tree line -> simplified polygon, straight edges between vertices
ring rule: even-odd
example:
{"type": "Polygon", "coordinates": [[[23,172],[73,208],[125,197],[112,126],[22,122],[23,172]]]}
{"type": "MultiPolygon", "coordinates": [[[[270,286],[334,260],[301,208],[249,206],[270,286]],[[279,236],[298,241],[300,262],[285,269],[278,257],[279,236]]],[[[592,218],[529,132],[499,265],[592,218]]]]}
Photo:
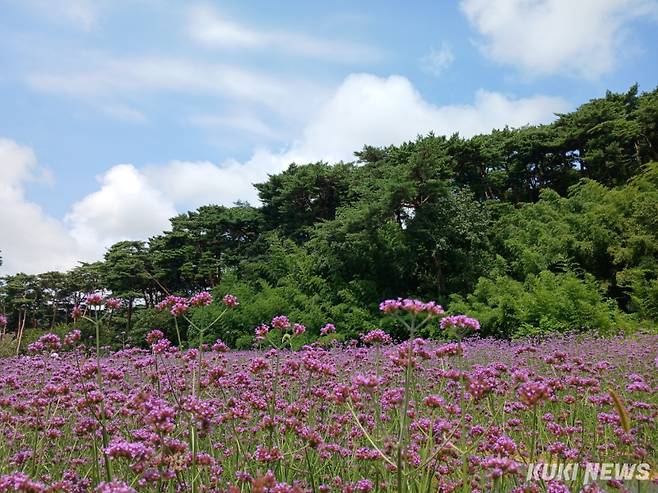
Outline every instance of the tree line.
{"type": "MultiPolygon", "coordinates": [[[[117,337],[137,340],[151,327],[171,330],[172,318],[154,308],[167,294],[187,295],[203,290],[236,294],[241,300],[241,309],[229,313],[211,337],[220,336],[232,345],[247,346],[255,326],[283,312],[307,325],[310,338],[328,321],[334,324],[343,338],[386,323],[375,309],[383,298],[410,296],[437,300],[448,309],[479,317],[483,334],[507,337],[576,330],[609,332],[655,326],[658,317],[658,89],[640,94],[636,85],[623,93],[609,92],[548,124],[498,130],[472,137],[426,135],[397,146],[364,148],[355,153],[355,162],[294,164],[255,186],[262,204],[208,205],[172,218],[170,229],[145,241],[123,241],[110,246],[102,261],[82,264],[68,272],[6,275],[0,286],[0,313],[7,313],[9,332],[23,327],[49,329],[72,324],[69,312],[88,292],[107,291],[124,300],[123,314],[115,319],[117,337]]],[[[214,318],[213,305],[194,316],[214,318]]]]}

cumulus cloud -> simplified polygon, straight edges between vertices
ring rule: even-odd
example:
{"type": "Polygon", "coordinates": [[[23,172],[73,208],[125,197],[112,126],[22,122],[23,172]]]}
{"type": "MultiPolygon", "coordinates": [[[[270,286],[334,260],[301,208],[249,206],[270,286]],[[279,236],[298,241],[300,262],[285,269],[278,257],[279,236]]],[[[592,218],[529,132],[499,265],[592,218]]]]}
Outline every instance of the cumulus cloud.
{"type": "Polygon", "coordinates": [[[617,61],[623,38],[624,28],[630,21],[648,15],[655,19],[658,14],[658,4],[652,0],[495,0],[461,0],[461,8],[469,21],[482,37],[481,48],[486,55],[496,62],[513,65],[531,73],[541,75],[559,73],[575,74],[587,78],[595,78],[611,70],[617,61]]]}
{"type": "Polygon", "coordinates": [[[568,103],[560,98],[541,95],[527,98],[513,99],[500,93],[483,90],[477,91],[473,104],[437,106],[426,101],[406,77],[398,76],[382,78],[367,74],[356,74],[348,76],[332,97],[312,119],[305,129],[302,137],[285,155],[290,160],[305,161],[321,159],[331,161],[350,160],[354,151],[359,150],[364,144],[380,146],[400,143],[430,131],[448,135],[457,132],[464,136],[470,136],[506,126],[522,126],[551,120],[556,112],[566,111],[568,103]]]}
{"type": "Polygon", "coordinates": [[[14,212],[0,216],[2,234],[0,245],[7,263],[2,269],[6,272],[24,270],[35,272],[74,265],[75,260],[100,258],[105,248],[117,241],[127,239],[144,239],[169,228],[169,218],[182,211],[210,203],[229,205],[240,199],[257,204],[257,194],[252,184],[267,180],[267,175],[282,171],[291,162],[303,163],[321,160],[331,162],[353,160],[353,153],[366,144],[380,146],[400,143],[425,133],[474,135],[507,125],[518,126],[550,121],[556,112],[566,111],[569,105],[560,98],[541,96],[516,99],[499,93],[479,90],[470,105],[437,105],[427,102],[404,76],[382,78],[366,74],[348,76],[328,100],[311,117],[297,139],[281,152],[258,148],[247,162],[176,161],[139,168],[130,164],[115,165],[99,177],[99,189],[73,205],[63,222],[48,216],[37,205],[26,201],[22,192],[25,181],[38,174],[35,155],[31,150],[6,140],[0,142],[0,161],[4,172],[0,184],[0,204],[3,210],[14,212]]]}
{"type": "Polygon", "coordinates": [[[37,205],[27,200],[24,194],[24,188],[27,182],[38,178],[40,172],[35,154],[30,148],[22,146],[11,140],[0,137],[0,212],[0,249],[3,260],[0,272],[11,273],[20,271],[35,273],[53,269],[65,269],[73,266],[77,260],[86,256],[75,240],[67,231],[61,222],[51,217],[37,205]]]}
{"type": "Polygon", "coordinates": [[[71,211],[65,218],[65,222],[70,225],[72,237],[83,247],[88,250],[99,251],[103,247],[124,239],[145,239],[149,236],[160,232],[168,227],[170,218],[176,214],[173,204],[161,191],[153,187],[142,173],[131,164],[121,164],[113,167],[99,178],[100,189],[88,195],[74,205],[71,211]]]}
{"type": "Polygon", "coordinates": [[[338,39],[325,39],[287,30],[277,30],[261,28],[254,28],[230,19],[208,5],[197,5],[190,10],[187,31],[191,38],[209,47],[218,48],[230,48],[277,50],[285,53],[332,61],[351,62],[362,62],[379,58],[379,52],[373,48],[357,43],[351,43],[338,39]]]}

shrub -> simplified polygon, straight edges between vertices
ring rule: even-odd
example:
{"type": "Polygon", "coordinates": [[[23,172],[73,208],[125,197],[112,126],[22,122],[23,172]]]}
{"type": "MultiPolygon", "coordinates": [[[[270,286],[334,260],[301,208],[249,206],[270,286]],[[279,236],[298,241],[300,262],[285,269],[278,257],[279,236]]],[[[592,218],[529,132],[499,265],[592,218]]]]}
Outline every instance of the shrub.
{"type": "Polygon", "coordinates": [[[506,276],[497,277],[493,279],[481,278],[478,282],[474,292],[466,297],[453,296],[449,307],[451,312],[462,312],[470,314],[479,319],[482,325],[483,334],[506,338],[572,331],[583,331],[594,330],[603,335],[632,329],[637,325],[630,317],[620,312],[614,301],[605,298],[592,276],[579,277],[572,273],[555,273],[543,271],[536,275],[530,275],[523,283],[506,276]]]}

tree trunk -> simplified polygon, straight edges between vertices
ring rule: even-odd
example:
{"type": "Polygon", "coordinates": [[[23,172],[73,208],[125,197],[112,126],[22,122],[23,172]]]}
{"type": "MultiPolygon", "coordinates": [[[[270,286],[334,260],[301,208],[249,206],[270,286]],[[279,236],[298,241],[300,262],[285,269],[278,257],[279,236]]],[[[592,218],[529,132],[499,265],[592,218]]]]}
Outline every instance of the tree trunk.
{"type": "Polygon", "coordinates": [[[57,314],[58,306],[56,302],[53,302],[53,311],[50,326],[51,331],[55,325],[57,314]]]}
{"type": "Polygon", "coordinates": [[[16,351],[16,356],[18,356],[20,351],[20,347],[23,335],[25,325],[27,317],[27,310],[23,310],[22,319],[22,324],[21,321],[21,313],[19,310],[19,320],[18,333],[16,351]]]}
{"type": "Polygon", "coordinates": [[[131,323],[133,308],[133,304],[134,298],[130,297],[128,301],[127,312],[127,332],[130,332],[131,328],[131,323]]]}
{"type": "Polygon", "coordinates": [[[432,261],[434,265],[435,271],[435,284],[438,294],[442,293],[445,288],[445,278],[443,270],[440,255],[436,252],[432,252],[432,261]]]}

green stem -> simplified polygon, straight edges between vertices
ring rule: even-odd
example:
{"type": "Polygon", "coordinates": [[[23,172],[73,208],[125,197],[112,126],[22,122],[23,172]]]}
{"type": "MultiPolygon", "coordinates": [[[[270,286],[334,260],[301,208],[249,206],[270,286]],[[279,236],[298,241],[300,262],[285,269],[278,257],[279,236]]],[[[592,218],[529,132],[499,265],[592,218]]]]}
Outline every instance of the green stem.
{"type": "MultiPolygon", "coordinates": [[[[107,483],[112,481],[112,469],[110,459],[106,452],[106,450],[109,445],[109,436],[107,432],[105,421],[106,421],[106,415],[104,401],[100,400],[100,421],[102,436],[103,447],[102,452],[104,459],[105,471],[107,483]]],[[[97,381],[100,393],[104,395],[104,391],[103,382],[100,359],[100,322],[98,318],[98,311],[97,308],[94,312],[94,318],[96,337],[96,351],[97,373],[97,381]]]]}

